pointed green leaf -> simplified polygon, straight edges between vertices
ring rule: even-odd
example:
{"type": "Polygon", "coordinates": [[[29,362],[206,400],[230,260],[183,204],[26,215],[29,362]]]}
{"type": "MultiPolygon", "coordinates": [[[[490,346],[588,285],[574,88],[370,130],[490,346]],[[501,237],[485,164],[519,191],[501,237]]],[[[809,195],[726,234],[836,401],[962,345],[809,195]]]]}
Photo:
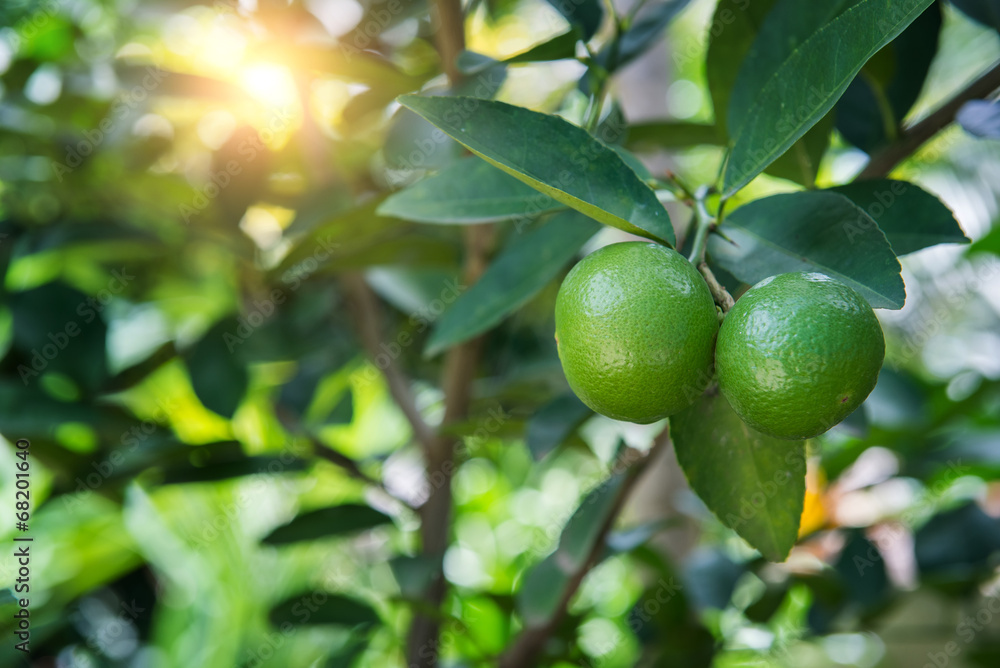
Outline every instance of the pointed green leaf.
{"type": "Polygon", "coordinates": [[[288,598],[272,608],[269,615],[272,625],[279,628],[286,623],[301,625],[331,625],[354,626],[361,624],[376,624],[381,620],[375,611],[366,603],[352,598],[320,591],[310,591],[288,598]]]}
{"type": "Polygon", "coordinates": [[[477,283],[459,297],[437,322],[425,349],[425,354],[433,355],[490,329],[510,313],[525,303],[554,278],[577,253],[583,244],[599,230],[599,224],[576,212],[566,212],[555,217],[547,223],[516,237],[493,262],[477,283]]]}
{"type": "Polygon", "coordinates": [[[711,235],[707,247],[713,261],[742,281],[751,285],[769,276],[794,271],[815,271],[837,279],[855,289],[875,308],[900,309],[905,301],[905,291],[899,263],[883,233],[868,215],[845,196],[830,191],[806,191],[762,198],[741,207],[727,217],[719,231],[728,238],[711,235]]]}
{"type": "Polygon", "coordinates": [[[941,3],[935,3],[928,8],[895,39],[871,58],[852,82],[836,105],[836,127],[845,139],[869,154],[897,138],[903,120],[919,96],[936,53],[942,22],[941,3]]]}
{"type": "Polygon", "coordinates": [[[692,488],[722,523],[736,532],[771,561],[783,561],[796,541],[805,498],[805,447],[803,441],[784,441],[771,438],[753,430],[742,422],[718,391],[708,394],[692,407],[671,418],[671,433],[678,460],[692,488]]]}
{"type": "Polygon", "coordinates": [[[639,179],[618,154],[585,131],[561,118],[498,102],[458,97],[425,97],[407,95],[400,98],[401,104],[419,114],[476,154],[540,192],[605,224],[671,245],[676,241],[666,210],[649,187],[639,179]]]}
{"type": "Polygon", "coordinates": [[[246,367],[236,356],[227,341],[227,336],[234,336],[240,325],[236,317],[224,319],[211,328],[193,347],[187,361],[192,388],[204,406],[224,417],[231,418],[242,401],[249,385],[249,377],[246,367]]]}
{"type": "Polygon", "coordinates": [[[264,544],[281,545],[303,541],[307,541],[358,532],[384,525],[393,522],[390,517],[366,505],[354,504],[345,504],[314,510],[298,515],[288,523],[275,529],[261,540],[264,544]]]}
{"type": "Polygon", "coordinates": [[[887,179],[860,181],[829,189],[847,197],[866,212],[879,226],[897,255],[906,254],[941,243],[969,243],[952,211],[932,194],[911,183],[887,179]]]}
{"type": "MultiPolygon", "coordinates": [[[[706,60],[706,73],[715,111],[715,125],[722,144],[727,143],[727,120],[729,103],[741,64],[751,50],[761,26],[774,5],[776,0],[719,0],[710,31],[711,37],[706,60]]],[[[828,115],[765,169],[768,174],[793,181],[808,187],[814,184],[820,161],[828,146],[833,123],[832,115],[828,115]]]]}
{"type": "Polygon", "coordinates": [[[563,208],[562,204],[528,186],[485,161],[473,156],[459,161],[403,190],[388,197],[376,210],[379,215],[426,223],[453,224],[485,223],[511,219],[526,219],[547,212],[563,208]]]}
{"type": "Polygon", "coordinates": [[[580,38],[579,30],[571,29],[548,40],[535,45],[524,51],[507,58],[503,62],[511,64],[550,61],[575,58],[576,52],[576,45],[580,38]]]}
{"type": "Polygon", "coordinates": [[[535,460],[540,460],[559,445],[585,420],[594,413],[574,394],[569,392],[556,398],[538,409],[528,422],[526,432],[525,440],[535,460]]]}
{"type": "Polygon", "coordinates": [[[866,62],[900,33],[931,4],[932,0],[845,0],[828,3],[802,2],[798,0],[779,0],[766,18],[739,71],[728,107],[728,125],[732,146],[724,174],[724,193],[729,195],[743,187],[790,147],[831,109],[866,62]]]}
{"type": "Polygon", "coordinates": [[[599,29],[604,17],[604,6],[600,0],[574,0],[570,3],[563,0],[548,0],[552,7],[558,11],[571,25],[576,26],[581,30],[583,39],[588,42],[599,29]]]}

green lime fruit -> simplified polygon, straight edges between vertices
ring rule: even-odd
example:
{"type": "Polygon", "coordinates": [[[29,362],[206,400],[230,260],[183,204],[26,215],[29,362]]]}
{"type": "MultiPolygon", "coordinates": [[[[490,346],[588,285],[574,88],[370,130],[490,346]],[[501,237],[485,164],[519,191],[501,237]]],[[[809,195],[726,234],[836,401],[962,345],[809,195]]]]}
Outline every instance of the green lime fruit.
{"type": "Polygon", "coordinates": [[[720,388],[738,415],[750,426],[775,438],[788,439],[810,438],[829,430],[861,405],[874,388],[884,358],[885,346],[881,327],[870,305],[855,290],[823,274],[801,272],[782,274],[762,280],[745,293],[725,317],[718,336],[716,366],[720,388]]]}
{"type": "Polygon", "coordinates": [[[588,407],[610,418],[642,424],[650,423],[681,411],[697,400],[710,380],[713,348],[718,328],[717,311],[707,285],[694,267],[674,250],[654,243],[628,242],[609,245],[587,256],[569,272],[559,291],[555,308],[556,336],[560,360],[571,388],[588,407]]]}

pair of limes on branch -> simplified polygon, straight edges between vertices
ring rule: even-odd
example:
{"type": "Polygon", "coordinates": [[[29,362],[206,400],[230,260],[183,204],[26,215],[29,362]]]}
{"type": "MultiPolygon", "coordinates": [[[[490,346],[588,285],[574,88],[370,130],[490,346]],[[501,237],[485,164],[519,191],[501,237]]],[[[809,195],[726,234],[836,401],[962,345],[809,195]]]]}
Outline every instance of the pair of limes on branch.
{"type": "Polygon", "coordinates": [[[787,439],[811,438],[829,429],[853,412],[873,390],[884,355],[884,338],[877,319],[868,303],[850,287],[819,273],[787,273],[765,279],[743,294],[719,326],[719,313],[706,283],[694,266],[671,248],[648,242],[628,242],[609,245],[587,256],[570,271],[558,293],[555,317],[559,357],[572,390],[594,411],[615,419],[645,424],[676,414],[696,402],[716,373],[721,390],[743,422],[770,436],[787,439]]]}

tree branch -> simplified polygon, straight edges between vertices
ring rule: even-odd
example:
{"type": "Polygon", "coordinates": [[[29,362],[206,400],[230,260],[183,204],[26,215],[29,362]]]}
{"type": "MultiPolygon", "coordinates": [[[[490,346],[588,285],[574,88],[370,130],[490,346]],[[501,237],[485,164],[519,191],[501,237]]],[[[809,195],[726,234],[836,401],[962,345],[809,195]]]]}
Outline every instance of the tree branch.
{"type": "Polygon", "coordinates": [[[453,86],[462,79],[462,74],[457,67],[457,57],[465,48],[465,30],[464,23],[465,19],[460,0],[434,0],[434,10],[438,15],[438,29],[435,36],[436,45],[442,62],[442,66],[453,86]]]}
{"type": "Polygon", "coordinates": [[[953,122],[958,111],[967,101],[984,98],[1000,88],[1000,62],[997,62],[987,71],[934,112],[919,122],[903,131],[898,140],[890,144],[872,157],[868,164],[857,176],[856,180],[883,178],[889,174],[895,167],[912,154],[942,129],[953,122]]]}
{"type": "Polygon", "coordinates": [[[606,539],[641,475],[650,463],[670,442],[669,430],[665,428],[656,438],[650,450],[637,461],[629,466],[626,477],[606,521],[602,526],[589,556],[581,566],[572,574],[552,616],[544,623],[526,628],[500,658],[499,668],[528,668],[535,665],[548,639],[565,617],[569,603],[579,588],[586,575],[597,562],[605,548],[606,539]]]}
{"type": "MultiPolygon", "coordinates": [[[[438,569],[425,595],[425,601],[436,609],[443,603],[447,587],[441,567],[441,560],[448,546],[452,504],[451,480],[455,469],[454,454],[457,438],[441,433],[427,453],[427,478],[430,488],[429,499],[420,507],[422,551],[424,555],[437,560],[438,569]]],[[[476,374],[482,347],[482,338],[478,337],[448,351],[442,381],[445,396],[445,412],[442,428],[467,417],[471,396],[471,386],[476,374]]],[[[438,661],[440,621],[434,617],[417,613],[414,618],[408,638],[408,666],[412,668],[434,668],[438,661]]],[[[494,231],[492,225],[477,225],[466,228],[465,244],[466,252],[463,280],[465,285],[473,285],[486,269],[494,231]]]]}
{"type": "MultiPolygon", "coordinates": [[[[447,585],[444,579],[441,560],[448,545],[452,504],[451,479],[455,469],[454,452],[457,440],[452,436],[441,433],[426,451],[427,478],[431,488],[428,499],[420,508],[422,553],[437,561],[436,573],[424,596],[426,604],[437,611],[445,598],[447,585]]],[[[445,399],[445,412],[442,428],[464,419],[468,413],[471,395],[471,386],[476,374],[482,347],[482,338],[477,338],[449,350],[445,362],[442,383],[445,399]]],[[[438,22],[436,42],[444,70],[453,86],[461,81],[462,75],[457,66],[457,58],[465,47],[465,18],[460,0],[433,0],[438,22]]],[[[410,668],[434,668],[438,664],[439,653],[440,617],[416,612],[408,635],[407,664],[410,668]]],[[[465,228],[465,262],[463,278],[465,286],[474,284],[485,270],[493,240],[493,226],[478,225],[465,228]]]]}
{"type": "Polygon", "coordinates": [[[386,379],[391,394],[413,429],[416,438],[427,452],[431,449],[436,440],[436,434],[424,420],[417,407],[408,379],[399,367],[398,359],[380,350],[381,338],[381,317],[378,299],[361,275],[352,274],[345,277],[343,281],[349,293],[354,308],[358,331],[363,344],[373,362],[382,355],[388,360],[386,364],[376,364],[386,379]]]}

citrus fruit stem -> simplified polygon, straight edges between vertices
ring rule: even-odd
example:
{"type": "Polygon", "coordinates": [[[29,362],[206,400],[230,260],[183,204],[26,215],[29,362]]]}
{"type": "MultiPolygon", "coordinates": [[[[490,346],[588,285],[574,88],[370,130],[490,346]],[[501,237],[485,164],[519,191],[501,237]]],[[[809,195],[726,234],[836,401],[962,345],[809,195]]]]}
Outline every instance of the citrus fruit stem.
{"type": "Polygon", "coordinates": [[[704,262],[708,234],[715,223],[715,218],[710,215],[705,205],[705,199],[710,191],[709,186],[700,186],[695,194],[694,210],[695,222],[695,235],[691,253],[688,260],[697,267],[700,263],[704,262]]]}

